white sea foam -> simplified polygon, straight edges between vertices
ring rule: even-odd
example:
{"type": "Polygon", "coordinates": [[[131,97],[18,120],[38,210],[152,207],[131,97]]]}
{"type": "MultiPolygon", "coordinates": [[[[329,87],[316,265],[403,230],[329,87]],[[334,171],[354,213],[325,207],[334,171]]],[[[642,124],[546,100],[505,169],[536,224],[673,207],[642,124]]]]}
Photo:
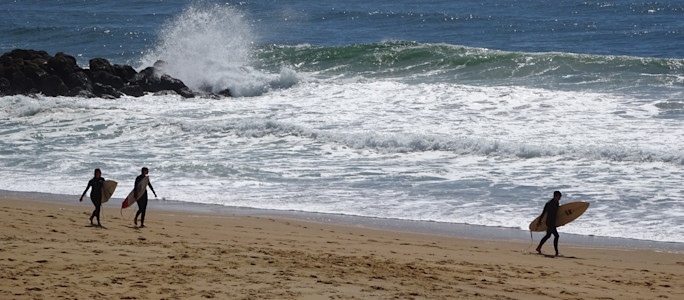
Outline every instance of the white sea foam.
{"type": "Polygon", "coordinates": [[[148,96],[115,100],[35,97],[0,97],[1,153],[0,190],[43,191],[34,181],[36,174],[44,174],[60,184],[50,188],[53,193],[80,195],[95,166],[103,169],[103,177],[121,182],[114,197],[124,197],[141,166],[150,166],[153,185],[160,196],[174,200],[274,209],[337,213],[388,218],[438,221],[523,228],[536,216],[554,189],[564,191],[563,201],[590,201],[591,207],[581,219],[563,228],[564,232],[680,242],[683,237],[681,195],[681,143],[670,137],[683,135],[679,120],[659,117],[658,107],[620,95],[579,92],[566,92],[516,87],[482,87],[447,84],[407,84],[398,82],[361,79],[332,80],[308,78],[287,90],[272,91],[258,97],[221,100],[196,98],[189,100],[171,96],[148,96]]]}

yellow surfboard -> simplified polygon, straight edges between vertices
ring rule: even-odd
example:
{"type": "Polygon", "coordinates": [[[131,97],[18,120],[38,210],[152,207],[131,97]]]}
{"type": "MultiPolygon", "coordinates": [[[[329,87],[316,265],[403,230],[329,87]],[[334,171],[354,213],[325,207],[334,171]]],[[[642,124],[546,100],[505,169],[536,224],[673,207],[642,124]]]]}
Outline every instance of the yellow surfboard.
{"type": "MultiPolygon", "coordinates": [[[[573,202],[560,205],[557,212],[556,225],[557,227],[562,226],[574,220],[580,216],[586,211],[589,206],[589,202],[573,202]]],[[[546,231],[547,228],[546,223],[546,214],[544,216],[539,224],[539,217],[532,221],[529,226],[530,231],[536,232],[541,231],[546,231]]]]}
{"type": "Polygon", "coordinates": [[[112,180],[106,180],[103,185],[102,194],[102,203],[106,203],[110,199],[114,192],[116,188],[117,184],[117,182],[112,180]]]}

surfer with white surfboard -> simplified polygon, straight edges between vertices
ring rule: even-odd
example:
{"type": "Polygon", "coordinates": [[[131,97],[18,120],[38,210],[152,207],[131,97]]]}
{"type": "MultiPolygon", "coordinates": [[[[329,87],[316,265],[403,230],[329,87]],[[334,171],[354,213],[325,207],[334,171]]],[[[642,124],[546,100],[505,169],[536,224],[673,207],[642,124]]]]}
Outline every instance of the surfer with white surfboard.
{"type": "Polygon", "coordinates": [[[101,175],[101,170],[98,168],[94,170],[94,178],[90,179],[86,188],[80,198],[79,202],[82,202],[84,197],[89,189],[92,187],[90,195],[91,200],[95,206],[95,210],[93,212],[90,217],[90,222],[94,227],[93,218],[97,218],[97,226],[101,226],[100,219],[100,210],[102,203],[102,196],[103,188],[105,180],[101,175]]]}
{"type": "Polygon", "coordinates": [[[134,224],[137,225],[138,216],[141,216],[140,223],[140,228],[144,227],[144,223],[147,203],[148,202],[147,193],[147,186],[149,186],[154,195],[157,199],[157,195],[149,181],[148,173],[149,171],[147,167],[143,167],[140,175],[136,177],[135,183],[134,194],[138,204],[138,210],[134,219],[134,224]],[[147,184],[144,184],[146,180],[147,184]]]}

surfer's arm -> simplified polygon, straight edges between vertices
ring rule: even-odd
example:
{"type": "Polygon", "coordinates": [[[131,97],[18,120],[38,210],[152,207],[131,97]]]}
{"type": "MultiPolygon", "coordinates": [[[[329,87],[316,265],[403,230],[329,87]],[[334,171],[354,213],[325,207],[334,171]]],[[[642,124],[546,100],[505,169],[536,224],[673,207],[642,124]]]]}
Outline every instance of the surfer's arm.
{"type": "Polygon", "coordinates": [[[537,224],[541,224],[543,218],[546,213],[547,213],[548,209],[548,204],[546,204],[543,210],[543,211],[539,217],[538,220],[537,224]]]}
{"type": "Polygon", "coordinates": [[[153,187],[149,181],[148,184],[148,185],[155,196],[156,198],[157,196],[156,192],[155,192],[153,187]]]}
{"type": "Polygon", "coordinates": [[[80,200],[78,201],[82,202],[83,198],[84,197],[91,186],[91,183],[89,182],[81,197],[80,196],[80,200]]]}

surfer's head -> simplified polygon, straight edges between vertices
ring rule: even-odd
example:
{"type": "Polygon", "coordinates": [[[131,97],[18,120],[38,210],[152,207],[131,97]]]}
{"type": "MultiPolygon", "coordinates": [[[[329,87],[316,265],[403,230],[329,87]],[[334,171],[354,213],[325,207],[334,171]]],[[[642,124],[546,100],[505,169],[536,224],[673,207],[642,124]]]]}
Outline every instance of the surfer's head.
{"type": "Polygon", "coordinates": [[[554,200],[559,201],[562,196],[561,192],[559,191],[554,191],[554,200]]]}
{"type": "Polygon", "coordinates": [[[101,177],[101,170],[98,168],[97,167],[94,171],[94,177],[98,178],[101,177]]]}
{"type": "Polygon", "coordinates": [[[143,175],[147,175],[149,171],[147,167],[143,167],[141,171],[141,172],[143,175]]]}

